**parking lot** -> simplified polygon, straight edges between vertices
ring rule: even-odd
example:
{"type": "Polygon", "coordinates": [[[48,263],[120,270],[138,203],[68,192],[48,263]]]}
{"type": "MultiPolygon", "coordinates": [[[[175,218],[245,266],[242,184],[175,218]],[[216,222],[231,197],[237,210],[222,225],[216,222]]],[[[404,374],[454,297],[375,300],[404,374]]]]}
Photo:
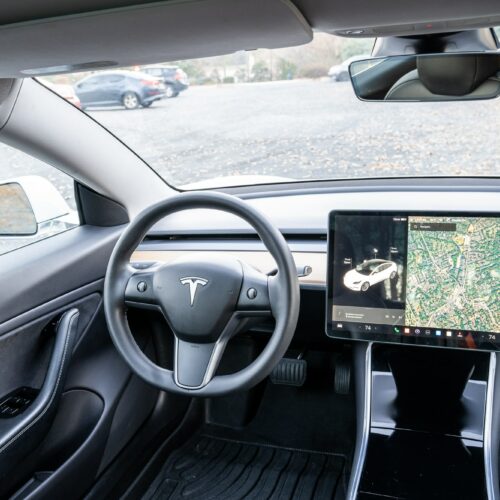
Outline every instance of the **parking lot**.
{"type": "Polygon", "coordinates": [[[300,81],[193,87],[177,98],[157,102],[151,108],[127,112],[120,110],[90,111],[94,117],[117,134],[163,176],[176,185],[229,175],[258,174],[304,179],[404,175],[485,175],[498,174],[500,157],[500,101],[444,103],[367,103],[356,100],[349,82],[300,81]]]}
{"type": "MultiPolygon", "coordinates": [[[[336,83],[314,80],[289,81],[192,87],[176,98],[155,102],[151,108],[127,111],[121,108],[88,110],[89,114],[127,143],[168,181],[177,186],[225,176],[257,174],[302,179],[412,175],[500,175],[500,100],[445,103],[365,103],[356,99],[349,83],[336,83]]],[[[4,179],[29,174],[42,175],[49,178],[63,194],[70,204],[74,207],[72,179],[13,149],[0,145],[1,164],[0,178],[4,179]]]]}
{"type": "MultiPolygon", "coordinates": [[[[89,114],[108,128],[129,145],[166,179],[175,186],[230,175],[260,174],[300,179],[408,175],[498,175],[500,160],[500,101],[441,103],[365,103],[356,99],[349,83],[331,83],[327,81],[296,80],[280,82],[192,87],[178,97],[155,102],[151,108],[127,111],[120,108],[87,110],[89,114]]],[[[1,178],[31,173],[47,175],[68,198],[71,182],[52,171],[48,175],[42,166],[2,147],[1,178]]]]}

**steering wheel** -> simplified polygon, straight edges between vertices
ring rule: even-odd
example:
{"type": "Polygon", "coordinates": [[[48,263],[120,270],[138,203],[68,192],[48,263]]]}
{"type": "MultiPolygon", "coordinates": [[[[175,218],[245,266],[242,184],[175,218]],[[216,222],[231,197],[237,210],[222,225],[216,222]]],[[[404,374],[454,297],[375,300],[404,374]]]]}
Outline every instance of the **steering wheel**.
{"type": "Polygon", "coordinates": [[[124,231],[114,247],[107,269],[104,286],[104,309],[109,332],[118,351],[132,370],[145,381],[163,390],[193,396],[212,397],[250,388],[264,379],[284,355],[292,339],[297,324],[300,302],[299,284],[293,258],[284,237],[263,215],[243,201],[233,196],[212,192],[194,192],[180,194],[153,205],[139,214],[124,231]],[[156,222],[172,213],[189,209],[215,209],[239,216],[253,227],[277,263],[277,273],[271,276],[264,274],[236,258],[200,252],[142,270],[130,266],[130,256],[156,222]],[[175,337],[173,371],[157,365],[144,354],[134,340],[129,328],[126,315],[127,306],[154,308],[161,311],[175,337]],[[229,340],[257,320],[272,316],[275,320],[274,330],[265,348],[251,364],[236,373],[225,375],[215,374],[229,340]]]}

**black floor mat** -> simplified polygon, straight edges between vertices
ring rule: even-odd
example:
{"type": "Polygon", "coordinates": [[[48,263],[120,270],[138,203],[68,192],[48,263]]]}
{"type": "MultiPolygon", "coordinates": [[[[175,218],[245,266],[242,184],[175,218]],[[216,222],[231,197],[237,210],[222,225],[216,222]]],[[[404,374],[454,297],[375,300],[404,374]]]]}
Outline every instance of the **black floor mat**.
{"type": "Polygon", "coordinates": [[[262,500],[267,499],[324,499],[333,498],[344,466],[344,458],[338,455],[284,448],[225,439],[200,434],[172,454],[144,497],[149,500],[166,499],[246,499],[262,500]]]}

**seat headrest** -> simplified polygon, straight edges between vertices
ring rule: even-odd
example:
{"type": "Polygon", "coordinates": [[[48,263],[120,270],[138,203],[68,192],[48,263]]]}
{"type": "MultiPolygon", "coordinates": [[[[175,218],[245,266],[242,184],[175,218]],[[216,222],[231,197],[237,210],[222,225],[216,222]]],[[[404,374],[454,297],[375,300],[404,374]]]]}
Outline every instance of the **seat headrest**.
{"type": "Polygon", "coordinates": [[[448,54],[445,56],[441,55],[431,56],[419,56],[417,59],[417,67],[420,80],[431,93],[440,95],[463,96],[472,92],[490,77],[496,74],[499,68],[499,58],[493,57],[489,54],[448,54]]]}

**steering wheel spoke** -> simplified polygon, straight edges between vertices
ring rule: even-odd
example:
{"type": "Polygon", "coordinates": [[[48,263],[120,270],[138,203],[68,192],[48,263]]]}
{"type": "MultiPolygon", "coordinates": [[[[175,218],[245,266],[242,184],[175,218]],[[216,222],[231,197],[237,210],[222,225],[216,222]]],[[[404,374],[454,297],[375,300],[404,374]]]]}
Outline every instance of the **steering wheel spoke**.
{"type": "Polygon", "coordinates": [[[272,309],[270,289],[274,277],[268,275],[261,272],[249,265],[242,262],[243,272],[243,281],[237,305],[237,310],[243,316],[247,315],[255,317],[260,316],[272,316],[272,309]]]}
{"type": "Polygon", "coordinates": [[[176,337],[174,359],[174,374],[175,382],[179,387],[191,390],[199,389],[204,386],[212,379],[219,364],[226,346],[222,342],[204,343],[195,343],[181,340],[176,337]]]}

